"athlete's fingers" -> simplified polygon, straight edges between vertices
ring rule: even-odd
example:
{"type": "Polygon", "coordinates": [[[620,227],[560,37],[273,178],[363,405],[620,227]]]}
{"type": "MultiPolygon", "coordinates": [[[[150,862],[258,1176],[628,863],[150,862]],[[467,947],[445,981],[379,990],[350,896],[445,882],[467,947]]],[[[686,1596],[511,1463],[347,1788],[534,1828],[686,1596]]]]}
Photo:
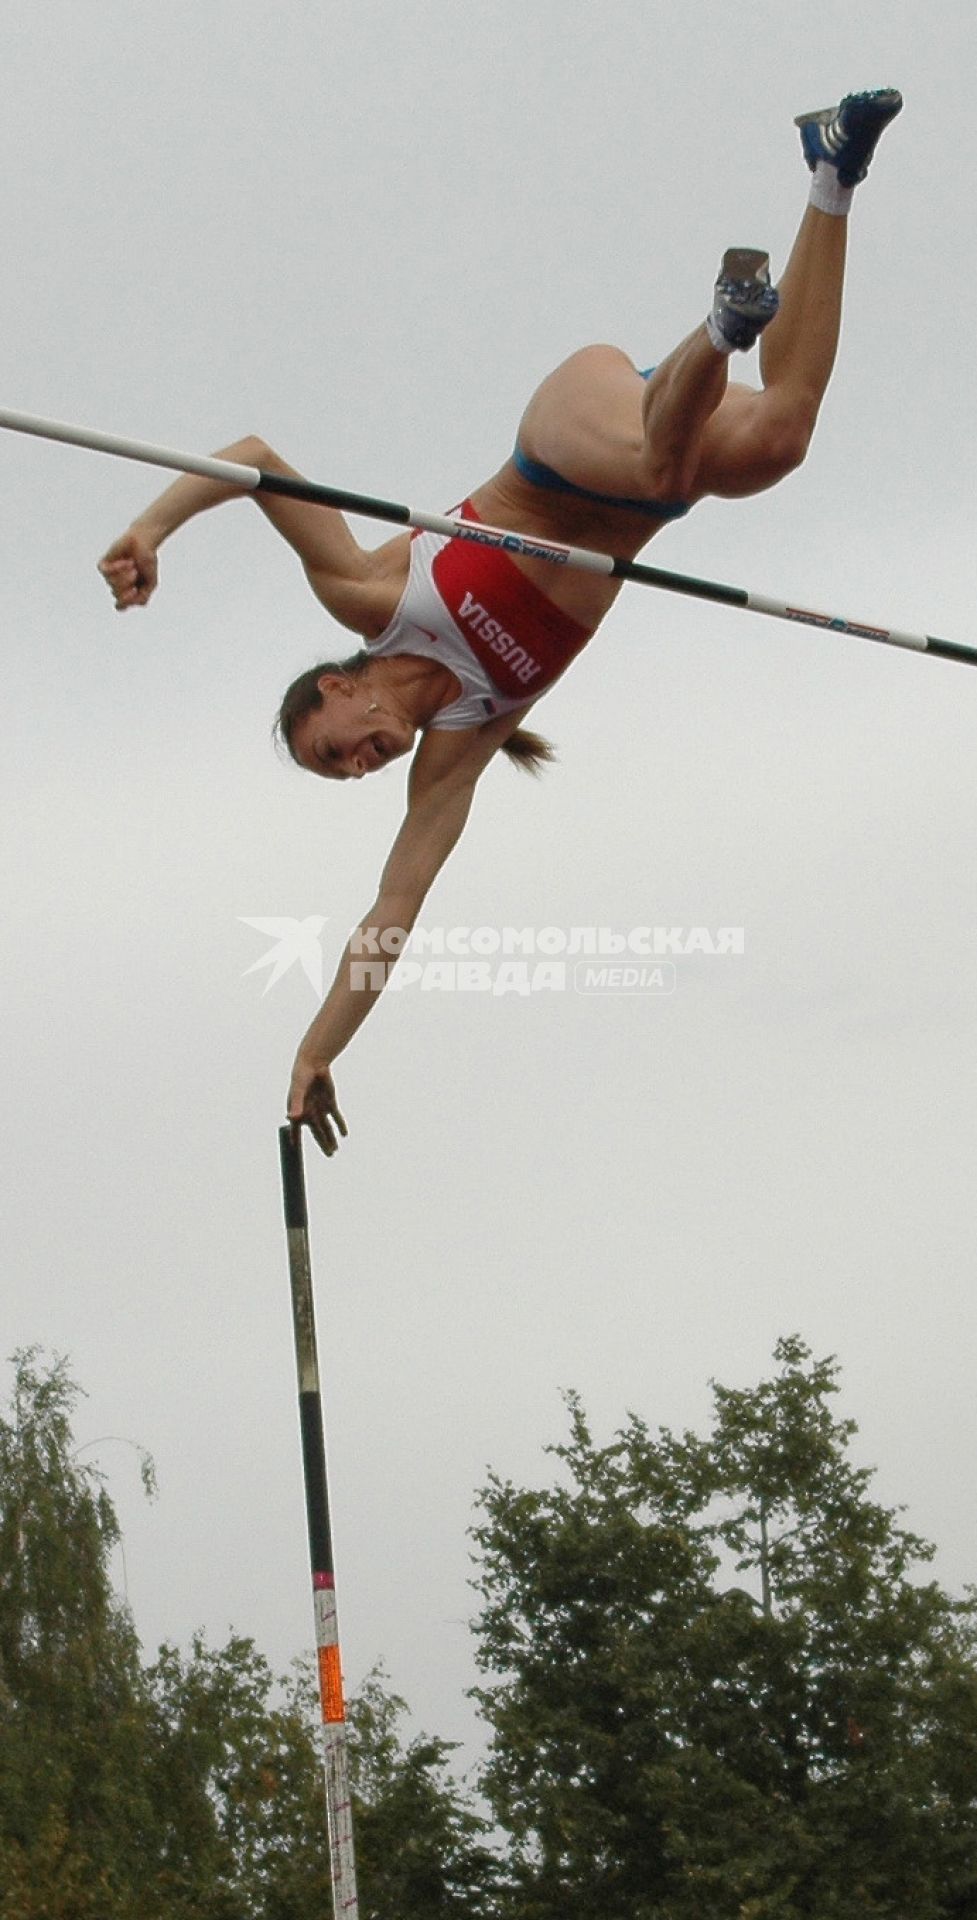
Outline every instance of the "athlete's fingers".
{"type": "Polygon", "coordinates": [[[313,1104],[311,1118],[317,1142],[328,1157],[338,1151],[340,1139],[348,1136],[348,1129],[333,1097],[322,1102],[313,1104]]]}
{"type": "Polygon", "coordinates": [[[337,1150],[338,1143],[332,1129],[327,1120],[317,1115],[309,1119],[310,1128],[317,1143],[327,1157],[331,1157],[337,1150]]]}
{"type": "Polygon", "coordinates": [[[337,1151],[341,1137],[346,1137],[348,1129],[338,1106],[333,1078],[329,1066],[317,1061],[307,1061],[300,1053],[295,1062],[287,1104],[287,1113],[294,1140],[298,1139],[301,1127],[305,1124],[322,1152],[330,1157],[337,1151]]]}
{"type": "Polygon", "coordinates": [[[337,1151],[339,1143],[336,1134],[332,1108],[328,1106],[324,1108],[313,1108],[313,1124],[317,1141],[327,1155],[331,1155],[337,1151]]]}

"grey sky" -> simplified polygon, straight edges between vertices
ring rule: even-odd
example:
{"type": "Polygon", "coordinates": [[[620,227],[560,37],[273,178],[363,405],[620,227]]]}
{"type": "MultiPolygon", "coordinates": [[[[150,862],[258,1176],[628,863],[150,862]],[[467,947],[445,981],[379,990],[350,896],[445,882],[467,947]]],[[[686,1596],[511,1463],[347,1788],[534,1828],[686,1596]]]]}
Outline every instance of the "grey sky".
{"type": "MultiPolygon", "coordinates": [[[[702,1421],[710,1378],[753,1380],[784,1330],[838,1354],[880,1492],[940,1543],[939,1576],[957,1586],[977,1571],[974,1504],[960,1492],[974,1447],[975,738],[977,673],[632,588],[539,717],[561,760],[537,787],[502,765],[486,776],[466,838],[427,904],[427,926],[742,925],[744,958],[682,960],[670,999],[404,994],[380,1007],[336,1070],[352,1137],[333,1164],[308,1160],[347,1674],[353,1684],[379,1653],[423,1722],[450,1736],[471,1729],[466,1526],[485,1467],[535,1477],[541,1443],[563,1431],[559,1387],[578,1386],[602,1436],[632,1407],[653,1423],[702,1421]]],[[[702,318],[724,246],[762,243],[781,266],[807,194],[793,115],[860,85],[899,84],[907,103],[856,203],[842,358],[808,466],[769,497],[703,507],[655,543],[655,562],[974,643],[974,10],[943,9],[936,34],[908,4],[577,4],[188,4],[37,4],[4,25],[4,404],[206,451],[252,429],[316,477],[442,509],[499,466],[532,385],[575,345],[606,337],[650,363],[702,318]]],[[[282,1664],[311,1637],[275,1135],[294,1049],[315,1005],[298,969],[263,998],[262,939],[241,917],[326,915],[327,968],[365,907],[402,807],[403,772],[334,792],[278,765],[267,732],[283,684],[335,642],[292,559],[246,501],[192,525],[164,550],[161,591],[145,615],[114,616],[94,561],[164,480],[147,469],[2,435],[7,710],[4,764],[5,1351],[36,1339],[67,1352],[90,1395],[80,1435],[130,1434],[155,1452],[163,1497],[147,1511],[124,1449],[103,1452],[126,1524],[129,1592],[146,1642],[237,1625],[282,1664]]]]}

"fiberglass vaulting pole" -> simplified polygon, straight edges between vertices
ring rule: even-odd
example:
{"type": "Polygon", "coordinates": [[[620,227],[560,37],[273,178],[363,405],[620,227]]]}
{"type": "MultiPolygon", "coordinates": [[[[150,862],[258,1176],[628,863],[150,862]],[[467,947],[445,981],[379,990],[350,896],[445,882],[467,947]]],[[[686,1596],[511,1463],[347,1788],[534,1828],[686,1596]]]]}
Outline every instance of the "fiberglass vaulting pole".
{"type": "Polygon", "coordinates": [[[934,636],[871,623],[836,613],[821,612],[775,597],[536,537],[412,508],[405,505],[208,456],[200,456],[0,408],[0,427],[226,482],[246,490],[273,493],[400,525],[501,548],[505,551],[778,618],[788,622],[857,637],[977,666],[977,646],[944,640],[934,636]]]}
{"type": "Polygon", "coordinates": [[[334,1565],[318,1362],[302,1146],[287,1124],[279,1130],[282,1180],[298,1384],[298,1399],[315,1622],[328,1833],[335,1920],[358,1920],[359,1913],[348,1768],[347,1733],[338,1630],[334,1565]]]}

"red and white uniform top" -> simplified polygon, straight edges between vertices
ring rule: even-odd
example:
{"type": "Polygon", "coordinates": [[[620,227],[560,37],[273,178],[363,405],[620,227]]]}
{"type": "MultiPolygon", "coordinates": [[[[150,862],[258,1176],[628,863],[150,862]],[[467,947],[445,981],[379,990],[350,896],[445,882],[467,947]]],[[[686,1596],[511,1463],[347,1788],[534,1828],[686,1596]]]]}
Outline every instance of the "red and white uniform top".
{"type": "MultiPolygon", "coordinates": [[[[482,725],[488,720],[527,705],[555,682],[592,633],[555,606],[502,549],[420,530],[411,536],[408,582],[391,622],[379,638],[365,642],[370,655],[414,654],[440,661],[461,684],[460,696],[431,719],[431,728],[453,730],[482,725]]],[[[475,521],[478,517],[468,500],[451,515],[475,521]]]]}

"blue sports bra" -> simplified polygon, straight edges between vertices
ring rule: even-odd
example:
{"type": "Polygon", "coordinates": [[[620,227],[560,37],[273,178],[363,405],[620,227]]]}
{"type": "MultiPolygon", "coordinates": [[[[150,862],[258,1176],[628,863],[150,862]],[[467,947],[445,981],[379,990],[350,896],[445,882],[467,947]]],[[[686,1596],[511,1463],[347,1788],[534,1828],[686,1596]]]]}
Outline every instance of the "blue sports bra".
{"type": "Polygon", "coordinates": [[[513,461],[518,471],[531,485],[620,509],[642,512],[655,519],[670,520],[679,518],[690,512],[689,504],[682,502],[663,502],[647,498],[630,498],[607,494],[583,487],[570,481],[546,464],[529,458],[517,443],[513,451],[513,461]]]}

